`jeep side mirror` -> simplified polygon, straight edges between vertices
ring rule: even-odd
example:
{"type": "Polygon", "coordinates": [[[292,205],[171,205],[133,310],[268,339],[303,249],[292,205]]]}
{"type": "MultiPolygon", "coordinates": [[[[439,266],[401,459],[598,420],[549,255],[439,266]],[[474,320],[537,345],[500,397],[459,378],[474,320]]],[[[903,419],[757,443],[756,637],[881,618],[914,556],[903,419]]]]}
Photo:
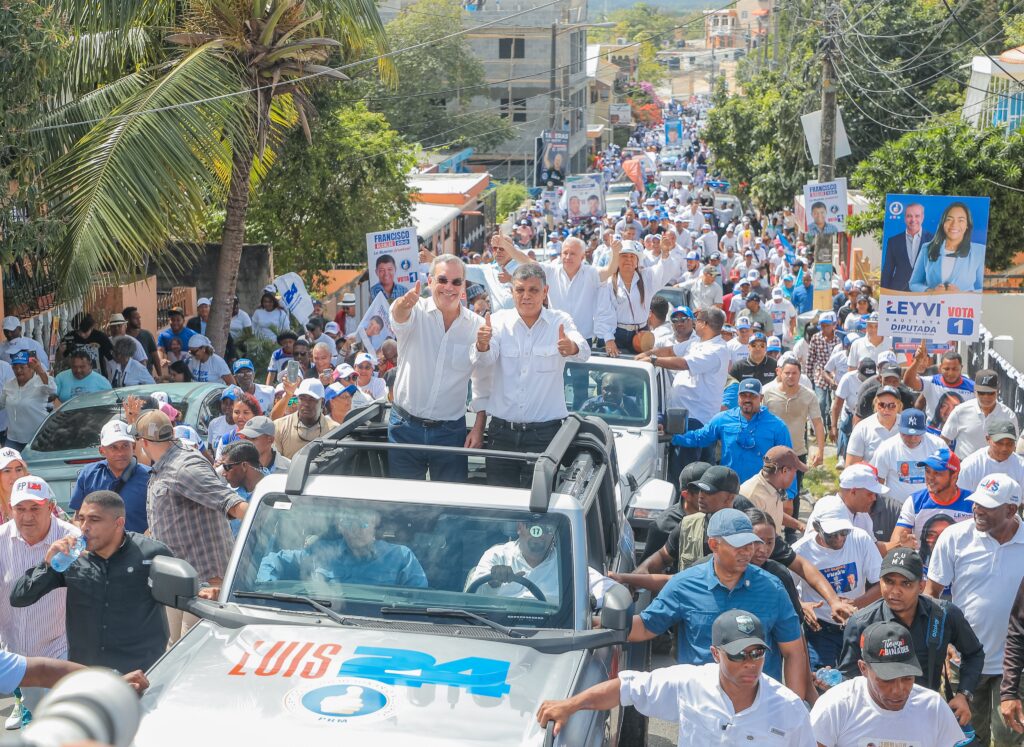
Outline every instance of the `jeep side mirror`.
{"type": "Polygon", "coordinates": [[[687,408],[668,408],[666,412],[665,423],[665,433],[672,435],[687,433],[688,417],[688,412],[687,408]]]}
{"type": "Polygon", "coordinates": [[[167,556],[158,556],[153,559],[150,570],[149,581],[154,599],[165,606],[177,609],[185,609],[188,602],[192,600],[197,596],[199,587],[196,570],[187,562],[181,559],[167,556]]]}
{"type": "Polygon", "coordinates": [[[634,603],[631,593],[622,585],[617,583],[610,586],[604,593],[603,604],[600,614],[600,624],[603,629],[627,632],[631,629],[634,611],[634,603]]]}

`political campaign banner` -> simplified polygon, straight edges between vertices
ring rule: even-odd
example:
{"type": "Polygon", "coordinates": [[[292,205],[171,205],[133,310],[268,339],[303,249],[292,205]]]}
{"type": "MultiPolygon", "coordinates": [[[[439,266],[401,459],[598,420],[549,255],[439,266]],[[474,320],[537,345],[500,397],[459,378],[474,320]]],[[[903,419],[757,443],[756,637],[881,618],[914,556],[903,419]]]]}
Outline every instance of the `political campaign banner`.
{"type": "Polygon", "coordinates": [[[371,284],[369,293],[372,298],[381,292],[389,302],[395,300],[411,289],[420,278],[419,255],[416,230],[413,226],[391,230],[367,233],[366,237],[368,270],[371,284]]]}
{"type": "Polygon", "coordinates": [[[536,139],[535,180],[534,186],[540,188],[562,186],[569,171],[568,159],[569,132],[546,130],[536,139]]]}
{"type": "Polygon", "coordinates": [[[971,341],[979,337],[990,200],[986,197],[891,194],[886,197],[882,242],[881,301],[879,332],[883,335],[926,339],[933,343],[954,340],[971,341]]]}
{"type": "Polygon", "coordinates": [[[566,180],[562,200],[562,207],[570,221],[576,221],[587,218],[598,218],[605,214],[603,177],[600,173],[571,176],[566,180]]]}
{"type": "Polygon", "coordinates": [[[388,300],[382,292],[378,292],[368,307],[357,328],[356,333],[366,351],[375,356],[381,344],[387,339],[396,337],[390,324],[389,305],[388,300]]]}
{"type": "Polygon", "coordinates": [[[282,303],[289,313],[293,316],[304,326],[313,313],[313,303],[301,277],[295,273],[287,273],[275,278],[273,282],[274,287],[280,296],[282,303]]]}
{"type": "Polygon", "coordinates": [[[665,144],[666,148],[682,147],[683,135],[683,130],[682,119],[668,119],[664,121],[665,144]]]}
{"type": "Polygon", "coordinates": [[[611,125],[632,125],[632,109],[630,104],[609,104],[609,119],[611,125]]]}
{"type": "Polygon", "coordinates": [[[807,183],[804,187],[804,205],[807,224],[806,232],[809,237],[820,235],[834,235],[846,232],[847,202],[847,186],[845,178],[841,177],[831,182],[807,183]]]}

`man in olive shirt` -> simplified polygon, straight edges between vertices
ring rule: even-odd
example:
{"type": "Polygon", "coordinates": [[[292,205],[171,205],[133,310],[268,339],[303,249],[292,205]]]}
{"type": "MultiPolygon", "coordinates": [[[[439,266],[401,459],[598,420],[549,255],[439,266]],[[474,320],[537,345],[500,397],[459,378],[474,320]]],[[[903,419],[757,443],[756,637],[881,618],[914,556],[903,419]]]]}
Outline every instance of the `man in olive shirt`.
{"type": "Polygon", "coordinates": [[[148,669],[167,650],[168,624],[163,608],[153,597],[149,585],[150,564],[155,556],[172,554],[164,544],[140,534],[124,531],[125,509],[123,499],[114,491],[102,490],[87,494],[77,515],[87,541],[86,550],[62,573],[53,569],[50,562],[57,553],[69,553],[78,538],[71,536],[60,539],[51,546],[43,562],[29,569],[16,584],[11,596],[13,607],[30,606],[54,589],[67,587],[66,622],[69,659],[90,666],[104,666],[123,672],[148,669]]]}

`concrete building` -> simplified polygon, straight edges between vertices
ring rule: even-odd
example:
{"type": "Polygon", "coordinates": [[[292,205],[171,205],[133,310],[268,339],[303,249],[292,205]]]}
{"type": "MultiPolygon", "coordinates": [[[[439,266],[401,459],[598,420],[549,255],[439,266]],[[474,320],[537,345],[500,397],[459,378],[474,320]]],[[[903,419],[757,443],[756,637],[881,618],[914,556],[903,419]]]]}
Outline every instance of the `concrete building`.
{"type": "Polygon", "coordinates": [[[975,56],[972,60],[971,75],[962,112],[963,119],[976,127],[1001,126],[1009,132],[1019,129],[1024,121],[1024,85],[1020,81],[1024,80],[1024,46],[1004,51],[995,61],[988,56],[975,56]]]}
{"type": "Polygon", "coordinates": [[[721,10],[704,10],[705,32],[705,45],[712,49],[740,47],[749,50],[760,46],[767,37],[772,20],[771,17],[773,6],[772,0],[739,0],[732,8],[721,10]]]}
{"type": "MultiPolygon", "coordinates": [[[[498,112],[512,121],[516,136],[489,153],[474,152],[468,163],[471,171],[488,171],[498,180],[513,178],[521,180],[529,174],[531,187],[536,138],[545,130],[562,130],[570,133],[568,152],[571,172],[584,171],[587,166],[588,143],[587,130],[586,24],[587,0],[563,0],[550,6],[543,0],[478,0],[467,5],[462,27],[477,29],[466,34],[466,39],[483,65],[490,88],[486,95],[473,97],[471,108],[498,112]]],[[[413,0],[396,0],[378,10],[385,23],[394,18],[399,10],[413,4],[413,0]]]]}

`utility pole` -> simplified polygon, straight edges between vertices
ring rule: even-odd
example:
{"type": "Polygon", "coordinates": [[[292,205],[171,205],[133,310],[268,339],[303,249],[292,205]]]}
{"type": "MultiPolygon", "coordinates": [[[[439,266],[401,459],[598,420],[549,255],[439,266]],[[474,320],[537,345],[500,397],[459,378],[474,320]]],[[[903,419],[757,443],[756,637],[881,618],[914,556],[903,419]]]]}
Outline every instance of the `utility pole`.
{"type": "Polygon", "coordinates": [[[779,42],[780,30],[781,0],[772,7],[772,27],[773,31],[772,35],[773,49],[773,53],[771,63],[771,69],[778,69],[780,48],[779,42]]]}
{"type": "MultiPolygon", "coordinates": [[[[835,0],[826,0],[824,33],[821,44],[822,60],[822,108],[818,176],[818,182],[829,182],[835,179],[835,138],[837,114],[835,71],[833,55],[837,52],[836,42],[839,9],[835,0]]],[[[831,235],[820,233],[815,237],[814,251],[815,267],[815,307],[828,309],[831,305],[830,292],[831,278],[838,263],[831,235]]],[[[810,205],[804,205],[805,213],[810,209],[810,205]]]]}
{"type": "Polygon", "coordinates": [[[549,97],[549,129],[554,130],[556,122],[556,102],[555,98],[556,86],[556,76],[557,58],[556,49],[558,24],[556,22],[551,24],[550,54],[549,97]]]}

